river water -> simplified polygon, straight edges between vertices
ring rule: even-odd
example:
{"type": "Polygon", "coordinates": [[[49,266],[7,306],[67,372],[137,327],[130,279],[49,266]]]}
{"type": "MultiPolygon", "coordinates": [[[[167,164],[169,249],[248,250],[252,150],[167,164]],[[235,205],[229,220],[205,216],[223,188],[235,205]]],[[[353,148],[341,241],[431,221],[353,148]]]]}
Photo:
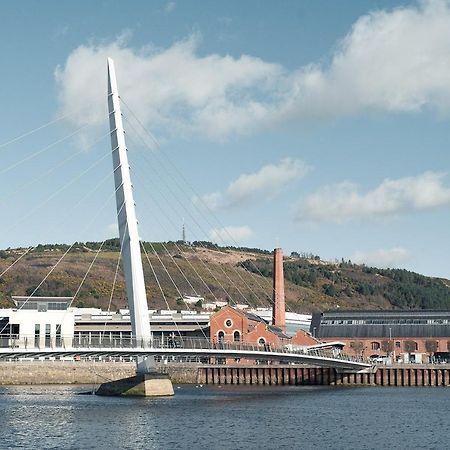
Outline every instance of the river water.
{"type": "Polygon", "coordinates": [[[94,395],[78,395],[91,389],[85,386],[16,386],[0,387],[0,448],[39,448],[146,449],[377,449],[415,448],[442,449],[450,448],[450,389],[446,388],[313,387],[191,386],[175,386],[176,395],[172,398],[149,399],[145,398],[98,397],[94,395]]]}

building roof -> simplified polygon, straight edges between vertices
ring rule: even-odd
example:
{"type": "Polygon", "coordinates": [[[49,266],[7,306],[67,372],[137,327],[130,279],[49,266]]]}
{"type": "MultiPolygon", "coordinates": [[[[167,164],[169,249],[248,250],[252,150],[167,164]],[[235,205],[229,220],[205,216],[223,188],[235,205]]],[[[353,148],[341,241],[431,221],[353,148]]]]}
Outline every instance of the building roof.
{"type": "Polygon", "coordinates": [[[285,334],[282,329],[276,326],[270,325],[269,326],[268,324],[267,329],[273,333],[278,337],[281,339],[290,339],[291,337],[285,334]]]}
{"type": "Polygon", "coordinates": [[[311,331],[313,335],[319,338],[389,338],[440,337],[450,337],[450,311],[415,311],[410,310],[406,311],[329,311],[313,315],[311,326],[311,331]]]}
{"type": "MultiPolygon", "coordinates": [[[[261,322],[266,324],[268,323],[266,320],[259,316],[255,314],[242,311],[247,318],[254,321],[261,322]]],[[[240,309],[239,311],[241,311],[240,309]]]]}

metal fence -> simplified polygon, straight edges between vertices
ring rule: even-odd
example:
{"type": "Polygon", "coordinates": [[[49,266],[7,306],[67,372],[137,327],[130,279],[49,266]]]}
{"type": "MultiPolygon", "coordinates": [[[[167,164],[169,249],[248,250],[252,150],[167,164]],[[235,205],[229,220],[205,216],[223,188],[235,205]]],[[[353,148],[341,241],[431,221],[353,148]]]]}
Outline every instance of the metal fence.
{"type": "Polygon", "coordinates": [[[100,333],[87,336],[60,336],[43,339],[37,339],[33,336],[5,335],[0,336],[0,348],[23,350],[37,350],[43,352],[85,350],[124,350],[128,349],[145,350],[181,349],[192,350],[194,354],[196,350],[211,350],[213,354],[222,351],[253,352],[261,352],[261,360],[273,353],[291,355],[301,355],[313,357],[371,364],[370,360],[345,354],[335,348],[315,349],[294,346],[290,344],[276,346],[269,344],[257,344],[241,342],[212,342],[205,338],[196,338],[173,336],[145,340],[128,337],[114,337],[110,335],[104,335],[100,333]]]}

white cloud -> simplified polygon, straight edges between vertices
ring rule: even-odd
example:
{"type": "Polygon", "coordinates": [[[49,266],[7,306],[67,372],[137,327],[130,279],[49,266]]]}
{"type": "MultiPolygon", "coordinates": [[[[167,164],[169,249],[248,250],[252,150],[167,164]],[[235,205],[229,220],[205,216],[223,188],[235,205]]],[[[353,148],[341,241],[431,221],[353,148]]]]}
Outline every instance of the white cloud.
{"type": "Polygon", "coordinates": [[[240,175],[236,180],[232,181],[224,192],[216,192],[204,195],[202,200],[209,208],[213,210],[230,208],[248,204],[255,200],[269,198],[275,195],[290,182],[296,179],[302,178],[308,172],[309,168],[304,162],[298,159],[286,158],[275,164],[271,164],[264,166],[254,173],[240,175]]]}
{"type": "Polygon", "coordinates": [[[343,223],[353,219],[393,216],[401,212],[408,211],[429,209],[450,204],[450,188],[443,185],[445,174],[428,171],[420,175],[402,178],[394,180],[386,179],[375,189],[362,193],[357,185],[349,182],[344,182],[336,185],[326,186],[309,196],[297,212],[297,219],[302,221],[329,222],[343,223]]]}
{"type": "Polygon", "coordinates": [[[105,68],[107,55],[116,59],[121,95],[142,120],[153,129],[159,128],[167,132],[192,132],[219,138],[235,133],[245,133],[305,120],[331,118],[373,111],[390,112],[415,112],[430,108],[445,114],[450,111],[450,0],[430,0],[390,11],[376,11],[363,16],[356,21],[348,34],[338,44],[328,64],[311,64],[290,72],[278,64],[266,62],[260,58],[244,55],[237,58],[227,55],[212,54],[201,56],[198,52],[199,40],[194,37],[178,42],[166,49],[159,49],[149,46],[139,49],[127,48],[125,38],[120,38],[113,42],[83,45],[73,51],[63,66],[57,68],[55,73],[61,112],[78,111],[71,119],[78,125],[86,123],[97,124],[105,120],[105,68]]]}
{"type": "Polygon", "coordinates": [[[238,58],[213,54],[205,56],[197,56],[198,37],[193,36],[164,50],[149,47],[138,51],[125,47],[126,37],[107,44],[80,46],[70,54],[64,66],[56,68],[55,75],[58,88],[61,113],[77,112],[69,118],[78,126],[85,124],[97,125],[106,122],[106,61],[108,56],[114,57],[121,96],[144,123],[176,132],[196,131],[210,136],[220,136],[232,130],[243,132],[250,126],[254,116],[262,117],[265,109],[248,93],[260,94],[264,91],[270,93],[281,69],[278,65],[264,62],[260,59],[244,55],[238,58]]]}
{"type": "Polygon", "coordinates": [[[209,239],[213,242],[222,245],[226,244],[235,245],[236,243],[240,243],[252,237],[254,234],[253,230],[247,226],[227,226],[219,229],[217,228],[211,230],[209,234],[209,239]]]}
{"type": "Polygon", "coordinates": [[[380,249],[373,251],[366,252],[358,251],[353,254],[350,259],[354,263],[381,268],[395,268],[397,267],[412,257],[406,249],[400,247],[396,247],[391,249],[380,249]]]}

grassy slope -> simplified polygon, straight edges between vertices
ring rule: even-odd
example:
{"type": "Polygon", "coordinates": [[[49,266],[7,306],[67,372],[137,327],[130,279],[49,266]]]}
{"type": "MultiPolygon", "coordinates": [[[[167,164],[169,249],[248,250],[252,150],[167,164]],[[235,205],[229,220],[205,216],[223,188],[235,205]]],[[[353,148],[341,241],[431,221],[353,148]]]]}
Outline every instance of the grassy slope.
{"type": "MultiPolygon", "coordinates": [[[[210,249],[183,247],[183,255],[173,244],[168,244],[168,250],[174,259],[170,258],[161,246],[157,245],[159,256],[168,269],[170,275],[182,294],[192,295],[196,293],[213,301],[209,288],[219,300],[227,300],[226,290],[234,302],[247,303],[253,306],[268,306],[268,296],[271,292],[270,270],[272,262],[272,256],[259,253],[221,249],[210,249]],[[238,264],[250,260],[254,261],[266,276],[245,269],[238,264]],[[188,284],[173,261],[184,271],[192,286],[188,284]],[[200,280],[195,271],[200,275],[208,287],[200,280]]],[[[290,259],[285,263],[286,281],[286,299],[291,311],[308,312],[339,307],[343,309],[390,309],[401,305],[391,298],[395,293],[392,277],[383,275],[375,270],[369,271],[360,266],[347,265],[319,264],[315,261],[290,259]],[[331,292],[326,286],[333,285],[331,292]]],[[[25,295],[40,283],[64,252],[64,248],[35,252],[22,259],[0,279],[0,306],[10,306],[11,295],[25,295]]],[[[75,302],[78,306],[96,306],[106,308],[110,302],[111,290],[119,254],[117,250],[109,249],[100,253],[75,302]]],[[[42,286],[39,295],[74,295],[95,254],[79,246],[76,251],[70,252],[42,286]]],[[[159,279],[170,307],[177,308],[176,299],[179,293],[153,253],[149,252],[150,261],[159,279]]],[[[166,304],[157,285],[147,260],[143,260],[148,294],[150,308],[165,308],[166,304]]],[[[112,310],[127,306],[123,275],[120,269],[111,305],[112,310]]],[[[0,273],[14,261],[20,252],[3,252],[0,261],[0,273]]],[[[450,308],[450,290],[445,286],[448,297],[450,308]]],[[[420,303],[415,307],[424,307],[420,303]]]]}

